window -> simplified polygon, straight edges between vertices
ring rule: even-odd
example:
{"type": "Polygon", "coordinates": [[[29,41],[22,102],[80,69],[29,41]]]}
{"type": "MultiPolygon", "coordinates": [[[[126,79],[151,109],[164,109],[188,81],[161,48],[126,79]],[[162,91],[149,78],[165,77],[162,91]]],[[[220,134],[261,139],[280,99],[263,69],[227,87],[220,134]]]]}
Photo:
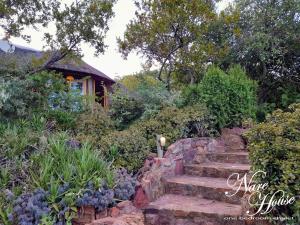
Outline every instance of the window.
{"type": "Polygon", "coordinates": [[[83,83],[81,82],[75,81],[77,82],[71,82],[71,85],[70,86],[71,90],[76,92],[78,91],[81,95],[85,94],[83,92],[83,83]]]}

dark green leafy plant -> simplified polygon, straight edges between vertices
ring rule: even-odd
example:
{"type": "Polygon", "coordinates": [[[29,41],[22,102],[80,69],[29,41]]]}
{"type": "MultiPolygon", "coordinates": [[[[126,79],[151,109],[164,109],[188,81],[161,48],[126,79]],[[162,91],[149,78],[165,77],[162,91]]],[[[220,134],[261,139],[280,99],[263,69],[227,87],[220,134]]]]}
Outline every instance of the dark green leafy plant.
{"type": "MultiPolygon", "coordinates": [[[[45,72],[41,72],[36,74],[28,76],[22,79],[20,79],[17,77],[9,79],[3,79],[3,84],[5,85],[0,84],[0,108],[1,110],[0,115],[0,119],[9,119],[24,118],[28,117],[34,113],[47,110],[49,107],[48,101],[50,97],[53,93],[65,91],[67,87],[62,77],[62,75],[53,73],[45,72]]],[[[25,74],[22,74],[19,70],[19,75],[20,77],[25,74]]]]}
{"type": "MultiPolygon", "coordinates": [[[[256,182],[261,183],[268,183],[268,188],[262,191],[264,195],[272,195],[279,190],[283,190],[286,195],[297,198],[296,199],[295,203],[291,205],[276,206],[276,209],[271,212],[274,216],[283,216],[294,217],[293,221],[289,220],[290,224],[300,224],[300,204],[299,200],[300,184],[300,169],[299,165],[300,155],[300,104],[294,104],[289,107],[287,113],[281,110],[277,110],[267,117],[266,121],[255,126],[245,134],[249,142],[250,158],[252,167],[252,171],[257,171],[261,170],[267,173],[264,177],[261,173],[257,178],[256,182]]],[[[274,201],[278,199],[281,196],[275,195],[274,201]]]]}
{"type": "Polygon", "coordinates": [[[197,103],[202,103],[206,104],[211,113],[216,117],[218,126],[220,128],[225,127],[240,126],[243,119],[255,117],[256,107],[256,83],[248,78],[244,70],[239,66],[234,66],[229,70],[227,74],[223,71],[216,67],[210,67],[204,77],[201,83],[187,87],[183,92],[183,97],[185,100],[185,104],[190,105],[197,103]]]}
{"type": "Polygon", "coordinates": [[[60,110],[49,110],[46,114],[47,119],[50,121],[55,121],[57,130],[58,129],[65,130],[73,129],[76,125],[77,118],[77,114],[73,112],[60,110]]]}
{"type": "Polygon", "coordinates": [[[78,116],[76,120],[76,124],[74,128],[74,132],[76,133],[76,139],[80,141],[87,142],[98,148],[100,144],[102,143],[98,141],[102,138],[101,137],[112,131],[115,127],[113,122],[111,119],[100,105],[96,105],[95,103],[93,109],[85,111],[78,116]]]}
{"type": "Polygon", "coordinates": [[[98,179],[103,179],[111,173],[107,164],[96,152],[91,149],[90,145],[85,144],[79,149],[72,149],[65,144],[69,137],[66,133],[58,133],[49,139],[49,149],[44,152],[37,153],[32,160],[34,162],[31,173],[33,183],[35,187],[41,187],[46,190],[50,184],[55,181],[67,183],[78,188],[83,186],[90,180],[96,181],[98,179]]]}
{"type": "Polygon", "coordinates": [[[129,126],[132,122],[139,118],[143,114],[144,110],[144,106],[142,102],[136,98],[126,93],[121,89],[119,88],[115,88],[114,92],[111,96],[110,116],[111,116],[113,120],[115,120],[117,125],[119,129],[124,129],[129,126]]]}
{"type": "Polygon", "coordinates": [[[149,119],[140,120],[133,124],[128,129],[121,131],[115,131],[103,137],[100,141],[100,148],[107,157],[111,158],[111,149],[114,148],[114,152],[118,152],[114,156],[114,165],[117,167],[124,167],[131,171],[135,171],[141,167],[145,159],[150,152],[156,152],[156,135],[161,134],[166,137],[168,144],[171,144],[179,138],[201,136],[211,136],[216,134],[214,117],[210,116],[206,107],[201,105],[193,105],[195,106],[190,106],[179,109],[175,107],[167,107],[161,110],[160,112],[149,119]]]}
{"type": "Polygon", "coordinates": [[[148,146],[147,139],[141,135],[140,130],[130,129],[120,131],[114,131],[103,137],[102,137],[100,141],[101,145],[100,147],[102,152],[106,157],[111,158],[111,147],[117,148],[118,154],[114,156],[114,165],[117,167],[122,167],[126,168],[131,171],[135,171],[140,168],[144,160],[150,152],[150,147],[148,146]]]}
{"type": "Polygon", "coordinates": [[[167,89],[166,85],[162,82],[157,81],[155,84],[150,84],[152,83],[147,82],[147,80],[140,78],[140,82],[137,87],[135,91],[137,97],[143,105],[144,106],[144,110],[143,114],[141,118],[144,119],[150,118],[151,116],[155,116],[155,114],[159,113],[159,111],[165,107],[170,106],[174,106],[176,101],[179,96],[179,92],[173,90],[171,91],[167,89]]]}

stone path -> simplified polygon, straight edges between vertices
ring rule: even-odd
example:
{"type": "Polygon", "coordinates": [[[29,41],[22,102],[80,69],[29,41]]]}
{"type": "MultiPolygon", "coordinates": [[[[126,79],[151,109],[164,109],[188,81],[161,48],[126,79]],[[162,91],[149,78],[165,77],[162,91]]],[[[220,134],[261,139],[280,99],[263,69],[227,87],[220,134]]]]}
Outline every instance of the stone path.
{"type": "Polygon", "coordinates": [[[243,209],[242,204],[242,198],[244,194],[243,188],[233,197],[227,197],[224,192],[233,190],[227,184],[227,178],[233,173],[238,173],[242,175],[248,172],[250,169],[248,154],[245,148],[239,150],[230,148],[230,143],[229,147],[217,152],[197,152],[195,159],[189,164],[184,166],[184,174],[165,179],[165,194],[160,197],[155,201],[151,202],[144,210],[146,225],[230,225],[246,224],[241,220],[235,220],[242,215],[243,209]]]}

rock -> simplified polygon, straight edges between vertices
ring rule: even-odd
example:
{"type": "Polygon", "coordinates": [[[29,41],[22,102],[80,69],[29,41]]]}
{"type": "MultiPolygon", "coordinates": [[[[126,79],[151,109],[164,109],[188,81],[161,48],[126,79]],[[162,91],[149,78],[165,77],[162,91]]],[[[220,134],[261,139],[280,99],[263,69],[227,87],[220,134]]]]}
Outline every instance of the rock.
{"type": "Polygon", "coordinates": [[[114,207],[109,210],[109,215],[112,217],[118,217],[120,214],[120,210],[116,207],[114,207]]]}
{"type": "Polygon", "coordinates": [[[133,203],[131,201],[127,200],[128,201],[123,201],[117,204],[116,207],[121,210],[130,206],[133,206],[133,203]]]}
{"type": "Polygon", "coordinates": [[[89,224],[87,225],[145,225],[144,222],[144,216],[142,212],[135,212],[137,213],[124,214],[118,217],[107,217],[102,219],[96,220],[89,224]]]}
{"type": "Polygon", "coordinates": [[[96,219],[99,219],[104,218],[108,216],[108,210],[106,209],[100,212],[96,213],[96,219]]]}
{"type": "Polygon", "coordinates": [[[147,225],[154,225],[158,224],[158,222],[159,216],[156,214],[146,214],[145,217],[146,222],[147,220],[147,225]]]}
{"type": "Polygon", "coordinates": [[[97,218],[94,220],[87,223],[83,223],[86,225],[144,225],[144,216],[141,210],[137,209],[133,204],[131,201],[125,201],[118,203],[116,206],[109,209],[109,213],[108,214],[107,212],[105,217],[97,218]]]}
{"type": "Polygon", "coordinates": [[[175,175],[182,175],[184,172],[183,160],[178,160],[174,163],[176,163],[175,168],[175,175]]]}
{"type": "Polygon", "coordinates": [[[94,207],[90,206],[86,206],[78,209],[78,213],[77,218],[75,218],[73,219],[73,223],[79,225],[84,225],[93,221],[96,217],[96,215],[94,207]]]}
{"type": "Polygon", "coordinates": [[[196,155],[197,151],[197,149],[190,148],[190,149],[184,151],[183,156],[183,158],[186,163],[191,162],[192,162],[196,155]]]}
{"type": "Polygon", "coordinates": [[[141,186],[139,186],[136,191],[134,199],[134,206],[138,208],[141,208],[149,204],[149,200],[147,194],[146,196],[145,192],[141,186]]]}
{"type": "Polygon", "coordinates": [[[117,205],[116,207],[120,210],[120,214],[127,214],[135,212],[136,212],[140,211],[135,207],[131,201],[125,201],[123,202],[122,202],[118,204],[117,205]]]}
{"type": "Polygon", "coordinates": [[[230,152],[230,150],[234,151],[238,150],[245,149],[246,144],[244,138],[243,140],[242,134],[248,129],[236,128],[228,129],[230,128],[223,128],[221,132],[222,135],[221,136],[225,143],[226,147],[228,147],[230,152]]]}

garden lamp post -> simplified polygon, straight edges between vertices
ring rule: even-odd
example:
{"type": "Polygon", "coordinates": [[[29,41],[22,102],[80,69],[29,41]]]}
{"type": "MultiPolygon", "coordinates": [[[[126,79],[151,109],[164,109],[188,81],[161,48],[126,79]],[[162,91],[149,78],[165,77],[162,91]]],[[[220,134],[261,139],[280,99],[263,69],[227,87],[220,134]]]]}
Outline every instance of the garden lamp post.
{"type": "Polygon", "coordinates": [[[158,158],[163,158],[163,147],[165,146],[166,142],[166,138],[161,135],[157,135],[156,141],[157,139],[157,150],[158,158]]]}

